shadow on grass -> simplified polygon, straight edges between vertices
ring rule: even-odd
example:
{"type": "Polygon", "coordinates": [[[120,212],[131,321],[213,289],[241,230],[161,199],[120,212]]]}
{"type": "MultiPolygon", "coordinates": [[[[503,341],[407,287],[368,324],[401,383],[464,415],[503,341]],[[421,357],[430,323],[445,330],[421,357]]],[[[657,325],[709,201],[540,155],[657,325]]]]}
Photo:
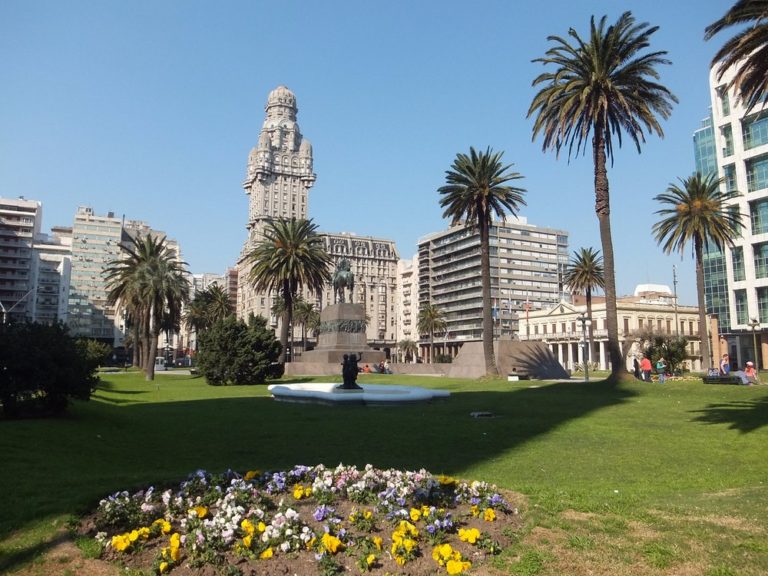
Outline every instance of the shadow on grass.
{"type": "Polygon", "coordinates": [[[764,426],[768,425],[768,396],[759,399],[743,400],[721,404],[712,404],[703,409],[695,412],[701,414],[692,420],[708,424],[729,424],[728,428],[743,433],[753,432],[764,426]]]}
{"type": "Polygon", "coordinates": [[[0,574],[4,574],[15,568],[22,566],[31,562],[40,556],[45,554],[50,550],[62,543],[70,539],[70,535],[64,532],[59,532],[53,539],[49,540],[8,552],[4,552],[0,549],[0,574]]]}
{"type": "MultiPolygon", "coordinates": [[[[115,491],[182,479],[199,467],[210,471],[289,468],[297,464],[371,464],[379,468],[427,469],[433,472],[459,475],[474,464],[497,457],[564,424],[605,408],[622,404],[637,394],[633,391],[603,383],[566,383],[509,389],[501,385],[475,391],[465,386],[443,402],[382,407],[342,406],[279,403],[268,397],[238,398],[116,405],[114,399],[78,404],[74,420],[47,422],[44,427],[19,431],[19,439],[8,438],[3,444],[25,440],[11,469],[0,471],[7,513],[0,521],[0,539],[28,524],[30,517],[61,514],[76,514],[95,507],[99,499],[115,491]],[[493,418],[472,418],[472,412],[492,412],[493,418]],[[27,457],[39,452],[40,458],[27,457]],[[34,502],[33,513],[28,502],[34,502]]],[[[19,561],[30,556],[19,551],[19,561]]],[[[1,565],[7,569],[19,563],[1,565]]]]}

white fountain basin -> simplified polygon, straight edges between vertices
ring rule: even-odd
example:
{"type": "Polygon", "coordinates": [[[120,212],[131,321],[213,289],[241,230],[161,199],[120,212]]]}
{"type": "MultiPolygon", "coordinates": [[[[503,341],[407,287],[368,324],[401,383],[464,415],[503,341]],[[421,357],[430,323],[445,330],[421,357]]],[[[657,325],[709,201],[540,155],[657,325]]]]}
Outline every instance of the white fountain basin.
{"type": "Polygon", "coordinates": [[[337,404],[391,404],[429,401],[438,398],[446,398],[451,395],[448,391],[409,386],[360,384],[362,390],[343,390],[340,383],[296,383],[292,384],[275,384],[267,387],[277,401],[337,404]]]}

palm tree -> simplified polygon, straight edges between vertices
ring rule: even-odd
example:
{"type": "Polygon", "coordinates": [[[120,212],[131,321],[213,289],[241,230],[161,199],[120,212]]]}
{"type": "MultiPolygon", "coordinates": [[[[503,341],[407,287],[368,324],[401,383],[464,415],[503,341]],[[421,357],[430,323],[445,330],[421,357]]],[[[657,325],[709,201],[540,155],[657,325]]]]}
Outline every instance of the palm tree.
{"type": "Polygon", "coordinates": [[[664,207],[655,213],[664,218],[652,226],[656,240],[667,254],[677,250],[682,255],[687,244],[691,243],[695,260],[698,304],[699,308],[699,334],[703,362],[711,361],[709,352],[704,285],[703,254],[711,244],[721,250],[725,246],[732,246],[735,239],[741,235],[741,213],[730,209],[733,205],[727,205],[729,201],[740,196],[738,191],[721,191],[724,181],[713,173],[703,178],[699,172],[685,179],[679,179],[682,185],[670,184],[666,192],[655,197],[664,207]]]}
{"type": "Polygon", "coordinates": [[[630,12],[625,12],[614,25],[606,26],[606,16],[597,23],[591,17],[590,36],[583,40],[573,28],[569,30],[570,40],[555,36],[547,38],[556,44],[546,52],[546,56],[533,61],[555,66],[555,71],[541,74],[533,82],[533,86],[541,86],[528,111],[528,117],[534,116],[533,137],[543,136],[543,150],[554,149],[558,155],[563,147],[567,146],[569,156],[586,152],[590,134],[594,166],[595,210],[599,223],[604,266],[608,344],[613,379],[620,377],[622,366],[622,353],[619,345],[614,258],[610,220],[610,201],[606,162],[613,159],[614,141],[621,147],[623,132],[630,138],[639,152],[647,132],[664,136],[657,116],[667,119],[677,98],[666,88],[657,82],[659,75],[656,68],[669,62],[664,51],[642,52],[650,45],[650,37],[658,29],[645,23],[637,24],[630,12]]]}
{"type": "Polygon", "coordinates": [[[443,313],[439,308],[432,304],[427,304],[420,308],[417,324],[417,328],[420,334],[429,334],[430,338],[430,363],[434,363],[434,333],[444,331],[446,327],[447,323],[443,313]]]}
{"type": "Polygon", "coordinates": [[[121,247],[128,254],[124,258],[115,260],[109,263],[106,270],[107,285],[109,289],[108,302],[125,308],[136,320],[140,335],[142,350],[142,361],[147,380],[154,380],[154,359],[157,353],[157,340],[164,327],[176,327],[180,322],[182,305],[187,301],[189,292],[189,283],[185,275],[185,263],[177,260],[176,255],[167,247],[165,238],[158,238],[149,234],[143,238],[140,234],[131,239],[131,245],[121,247]]]}
{"type": "Polygon", "coordinates": [[[301,298],[294,303],[294,314],[295,320],[301,325],[302,350],[306,350],[306,335],[307,329],[314,320],[315,316],[319,316],[314,304],[301,298]]]}
{"type": "Polygon", "coordinates": [[[588,347],[589,353],[585,363],[591,359],[594,325],[592,321],[592,291],[596,288],[604,288],[604,273],[603,260],[598,251],[591,248],[582,248],[574,253],[566,268],[563,280],[574,292],[584,293],[586,298],[587,316],[590,320],[588,338],[588,347]]]}
{"type": "Polygon", "coordinates": [[[249,274],[249,279],[257,291],[277,292],[285,300],[285,312],[282,320],[280,338],[283,348],[279,360],[280,364],[285,362],[285,353],[288,342],[288,330],[292,323],[293,303],[299,290],[305,287],[318,294],[322,292],[323,287],[330,282],[331,276],[329,269],[331,260],[324,247],[322,239],[316,232],[317,226],[310,220],[280,219],[269,222],[264,231],[264,236],[247,257],[252,267],[249,274]]]}
{"type": "Polygon", "coordinates": [[[768,103],[768,0],[737,0],[725,15],[705,29],[705,39],[709,40],[724,29],[734,26],[745,26],[742,30],[726,42],[714,56],[712,62],[712,67],[718,66],[717,80],[721,80],[727,69],[733,68],[737,72],[727,88],[735,88],[748,112],[761,102],[768,103]]]}
{"type": "Polygon", "coordinates": [[[207,330],[217,322],[233,314],[232,306],[227,293],[217,284],[213,284],[206,289],[196,293],[184,312],[182,319],[188,328],[194,330],[197,335],[207,330]]]}
{"type": "Polygon", "coordinates": [[[481,253],[481,277],[483,312],[483,347],[486,373],[490,375],[498,375],[493,348],[493,327],[490,270],[490,231],[494,214],[499,217],[504,217],[507,212],[515,215],[521,205],[526,205],[523,197],[524,189],[508,185],[508,182],[523,178],[519,173],[509,171],[512,165],[504,165],[501,160],[503,153],[494,153],[490,147],[484,152],[478,152],[471,146],[469,155],[459,153],[450,168],[446,173],[446,184],[437,190],[442,195],[440,206],[444,208],[443,217],[450,217],[453,225],[464,221],[466,226],[479,229],[481,253]]]}
{"type": "Polygon", "coordinates": [[[403,356],[404,363],[410,357],[415,358],[418,352],[418,347],[417,343],[410,339],[403,339],[397,344],[403,356]]]}
{"type": "Polygon", "coordinates": [[[232,303],[228,294],[223,287],[215,283],[207,288],[208,298],[208,312],[210,323],[213,324],[234,314],[232,303]]]}

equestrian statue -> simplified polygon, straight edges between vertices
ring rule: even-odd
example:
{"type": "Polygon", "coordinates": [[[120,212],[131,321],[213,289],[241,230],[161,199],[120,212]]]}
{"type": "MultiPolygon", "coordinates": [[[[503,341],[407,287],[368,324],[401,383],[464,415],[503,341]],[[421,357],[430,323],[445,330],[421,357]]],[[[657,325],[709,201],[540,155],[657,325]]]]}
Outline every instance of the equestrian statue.
{"type": "Polygon", "coordinates": [[[345,302],[344,290],[349,288],[350,298],[351,303],[354,287],[354,275],[351,271],[351,266],[349,261],[345,257],[339,261],[339,262],[333,275],[332,281],[334,292],[334,303],[338,302],[343,303],[345,302]]]}

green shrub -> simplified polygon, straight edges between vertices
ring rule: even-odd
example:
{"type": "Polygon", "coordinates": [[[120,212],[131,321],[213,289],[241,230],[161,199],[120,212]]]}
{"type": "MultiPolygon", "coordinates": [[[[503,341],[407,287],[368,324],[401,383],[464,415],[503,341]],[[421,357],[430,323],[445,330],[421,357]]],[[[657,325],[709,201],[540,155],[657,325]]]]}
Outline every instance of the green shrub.
{"type": "Polygon", "coordinates": [[[62,324],[48,325],[32,323],[0,325],[0,400],[5,417],[16,417],[30,415],[57,415],[65,410],[71,398],[88,400],[98,381],[82,347],[68,333],[68,329],[62,324]]]}
{"type": "Polygon", "coordinates": [[[197,365],[199,373],[203,375],[211,385],[221,385],[262,384],[269,377],[281,377],[283,367],[275,364],[281,351],[281,344],[275,337],[274,332],[267,327],[266,318],[250,316],[248,324],[231,316],[215,322],[211,328],[200,335],[197,365]]]}
{"type": "Polygon", "coordinates": [[[96,340],[84,338],[78,338],[76,341],[91,370],[96,370],[98,367],[106,364],[112,355],[112,347],[105,343],[96,340]]]}

